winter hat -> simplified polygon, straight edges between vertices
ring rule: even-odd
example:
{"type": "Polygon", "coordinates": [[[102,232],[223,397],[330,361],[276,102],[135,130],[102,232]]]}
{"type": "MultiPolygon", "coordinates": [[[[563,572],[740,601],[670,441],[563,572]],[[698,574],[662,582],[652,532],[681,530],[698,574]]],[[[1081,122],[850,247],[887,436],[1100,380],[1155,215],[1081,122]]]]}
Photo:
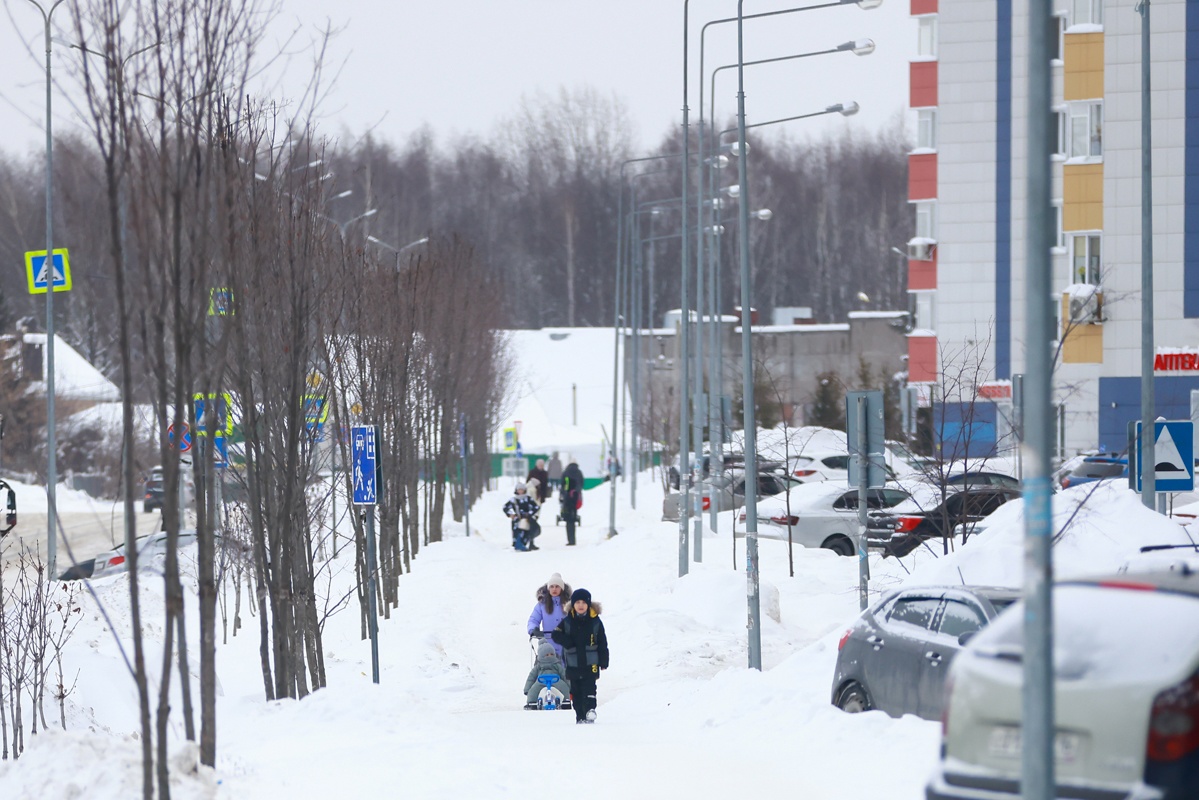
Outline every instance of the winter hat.
{"type": "Polygon", "coordinates": [[[556,651],[553,645],[548,641],[543,640],[538,646],[537,653],[537,657],[540,659],[544,659],[552,656],[556,657],[556,651]]]}
{"type": "Polygon", "coordinates": [[[588,590],[581,588],[574,590],[571,596],[571,604],[580,600],[584,601],[590,606],[592,602],[591,594],[588,590]]]}
{"type": "Polygon", "coordinates": [[[565,588],[565,584],[560,574],[555,572],[547,582],[545,586],[550,587],[557,586],[560,588],[565,588]]]}
{"type": "Polygon", "coordinates": [[[526,485],[522,483],[518,483],[514,488],[514,492],[518,493],[522,491],[527,491],[526,485]]]}

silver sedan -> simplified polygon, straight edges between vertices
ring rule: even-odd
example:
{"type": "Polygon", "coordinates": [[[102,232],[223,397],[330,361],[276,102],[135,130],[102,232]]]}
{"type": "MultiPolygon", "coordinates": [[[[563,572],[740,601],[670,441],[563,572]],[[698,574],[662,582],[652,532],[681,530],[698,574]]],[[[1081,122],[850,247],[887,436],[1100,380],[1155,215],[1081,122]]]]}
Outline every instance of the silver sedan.
{"type": "MultiPolygon", "coordinates": [[[[790,539],[793,543],[806,547],[830,549],[839,555],[848,556],[856,552],[856,539],[859,529],[857,489],[847,490],[843,483],[825,482],[803,484],[775,497],[763,499],[757,506],[758,534],[760,538],[790,539]]],[[[909,498],[909,493],[900,487],[885,487],[867,490],[868,509],[875,510],[889,508],[909,498]]],[[[739,518],[741,523],[745,522],[744,510],[739,518]]]]}

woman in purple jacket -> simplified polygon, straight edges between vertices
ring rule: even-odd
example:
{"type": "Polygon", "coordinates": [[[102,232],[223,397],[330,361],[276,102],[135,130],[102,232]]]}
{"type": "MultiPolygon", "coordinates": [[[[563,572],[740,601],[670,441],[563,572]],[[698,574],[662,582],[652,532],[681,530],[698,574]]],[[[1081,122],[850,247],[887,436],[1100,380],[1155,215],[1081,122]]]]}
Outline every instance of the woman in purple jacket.
{"type": "Polygon", "coordinates": [[[563,657],[562,646],[552,641],[550,636],[567,613],[571,591],[569,585],[565,584],[559,573],[554,573],[551,577],[536,593],[537,602],[528,620],[527,631],[530,636],[544,636],[545,641],[552,643],[559,658],[563,657]]]}

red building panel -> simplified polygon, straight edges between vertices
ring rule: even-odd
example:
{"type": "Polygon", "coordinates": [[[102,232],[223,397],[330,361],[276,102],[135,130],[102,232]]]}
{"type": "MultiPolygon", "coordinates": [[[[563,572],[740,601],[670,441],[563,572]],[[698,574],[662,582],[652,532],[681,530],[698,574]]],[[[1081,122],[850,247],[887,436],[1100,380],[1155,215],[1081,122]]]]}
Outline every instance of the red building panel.
{"type": "Polygon", "coordinates": [[[918,61],[910,63],[910,96],[909,107],[914,108],[936,106],[938,102],[937,88],[938,72],[938,61],[918,61]]]}
{"type": "Polygon", "coordinates": [[[908,260],[909,270],[908,289],[912,291],[923,290],[935,290],[937,285],[936,252],[934,248],[933,259],[928,261],[908,260]]]}
{"type": "Polygon", "coordinates": [[[926,153],[909,155],[909,180],[908,199],[912,201],[933,199],[937,198],[937,157],[935,153],[926,153]]]}
{"type": "Polygon", "coordinates": [[[910,9],[911,7],[910,15],[915,16],[938,13],[938,0],[911,0],[910,9]]]}
{"type": "Polygon", "coordinates": [[[909,356],[908,366],[909,374],[908,379],[909,383],[919,383],[936,382],[938,370],[937,355],[937,344],[935,336],[908,336],[909,356]]]}

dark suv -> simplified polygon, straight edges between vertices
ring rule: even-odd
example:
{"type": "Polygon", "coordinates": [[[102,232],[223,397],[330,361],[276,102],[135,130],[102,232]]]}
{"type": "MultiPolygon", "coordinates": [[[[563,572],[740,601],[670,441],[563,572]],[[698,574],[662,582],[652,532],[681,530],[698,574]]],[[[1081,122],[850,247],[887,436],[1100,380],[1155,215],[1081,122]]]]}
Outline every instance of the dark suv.
{"type": "Polygon", "coordinates": [[[921,505],[913,499],[897,505],[886,514],[872,515],[868,536],[880,538],[871,544],[883,547],[883,556],[906,556],[926,540],[951,535],[962,525],[971,525],[983,519],[1009,500],[1023,496],[1020,490],[1008,487],[977,485],[970,485],[960,490],[949,489],[941,500],[934,505],[930,504],[921,505]],[[880,529],[889,527],[889,535],[879,535],[880,529]]]}
{"type": "Polygon", "coordinates": [[[149,472],[144,482],[143,499],[143,513],[150,513],[156,510],[161,511],[163,503],[163,475],[161,467],[156,467],[149,472]]]}

